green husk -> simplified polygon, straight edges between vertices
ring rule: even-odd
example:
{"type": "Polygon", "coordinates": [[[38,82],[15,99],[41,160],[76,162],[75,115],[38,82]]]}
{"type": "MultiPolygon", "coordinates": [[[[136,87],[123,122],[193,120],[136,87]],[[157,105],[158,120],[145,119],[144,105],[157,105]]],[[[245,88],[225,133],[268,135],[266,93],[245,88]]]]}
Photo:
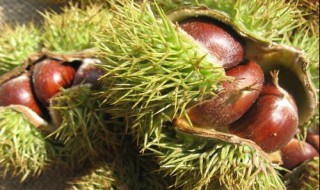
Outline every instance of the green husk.
{"type": "Polygon", "coordinates": [[[302,28],[298,30],[293,33],[289,34],[283,38],[283,43],[287,43],[292,45],[293,46],[304,50],[305,54],[309,61],[310,61],[307,69],[311,75],[311,78],[314,85],[315,86],[318,99],[318,102],[316,111],[313,117],[308,121],[299,127],[302,129],[302,133],[299,134],[299,138],[304,139],[306,136],[308,129],[314,129],[319,127],[319,42],[319,33],[314,33],[307,25],[302,28]]]}
{"type": "Polygon", "coordinates": [[[306,190],[310,190],[319,189],[319,157],[316,157],[311,160],[305,162],[301,165],[296,168],[292,171],[288,172],[285,176],[285,180],[286,184],[288,190],[302,189],[306,190]]]}
{"type": "Polygon", "coordinates": [[[160,9],[161,18],[157,19],[147,3],[140,5],[127,1],[119,1],[120,5],[114,4],[113,10],[114,16],[113,20],[109,24],[108,29],[103,34],[96,37],[100,42],[101,57],[106,74],[101,79],[103,86],[100,95],[104,100],[107,105],[111,105],[108,111],[111,115],[120,118],[125,118],[135,138],[147,144],[150,136],[155,135],[153,138],[157,138],[160,134],[162,129],[162,124],[167,121],[171,121],[177,115],[184,114],[186,106],[196,100],[200,100],[214,94],[220,82],[226,79],[223,69],[205,52],[187,36],[180,32],[168,19],[160,9]]]}
{"type": "Polygon", "coordinates": [[[156,155],[160,164],[160,169],[168,176],[174,177],[175,180],[174,187],[182,187],[182,189],[212,189],[220,187],[222,189],[284,189],[284,187],[278,173],[273,167],[278,168],[265,158],[255,149],[246,145],[228,143],[217,140],[205,138],[196,138],[192,135],[177,133],[174,131],[165,130],[162,135],[161,142],[155,141],[151,143],[148,149],[156,155]]]}
{"type": "Polygon", "coordinates": [[[114,155],[109,153],[108,159],[105,161],[100,163],[97,166],[86,173],[70,182],[71,186],[70,189],[77,190],[103,190],[107,189],[118,190],[123,189],[160,190],[169,188],[167,182],[170,181],[166,178],[162,178],[157,171],[158,167],[152,160],[151,161],[152,157],[144,155],[145,156],[141,156],[136,146],[130,140],[132,139],[127,135],[119,147],[118,152],[121,154],[114,155]]]}
{"type": "Polygon", "coordinates": [[[63,9],[64,13],[60,14],[53,12],[47,12],[43,14],[45,20],[43,26],[43,34],[42,38],[44,47],[50,50],[58,53],[75,52],[82,51],[88,49],[95,48],[94,44],[95,40],[92,36],[92,33],[98,33],[106,28],[106,24],[112,17],[107,8],[102,5],[97,4],[93,4],[86,6],[83,10],[76,4],[69,3],[71,4],[63,9]]]}
{"type": "Polygon", "coordinates": [[[19,25],[12,29],[10,26],[1,26],[0,31],[0,76],[7,72],[12,70],[17,67],[21,65],[28,56],[35,53],[35,52],[39,51],[40,47],[40,39],[41,39],[39,30],[35,26],[31,24],[27,26],[23,25],[19,25]]]}
{"type": "Polygon", "coordinates": [[[83,176],[81,176],[69,182],[71,187],[67,188],[70,190],[101,190],[108,189],[113,190],[114,188],[112,187],[118,187],[122,185],[116,185],[116,181],[114,178],[113,172],[114,170],[112,166],[105,164],[107,165],[98,168],[83,176]]]}
{"type": "Polygon", "coordinates": [[[18,112],[11,108],[7,107],[0,107],[0,163],[2,170],[2,174],[4,177],[8,175],[21,177],[21,181],[25,180],[28,176],[38,176],[41,172],[48,164],[50,162],[50,157],[54,152],[53,147],[43,134],[36,128],[27,120],[22,113],[18,112]]]}
{"type": "Polygon", "coordinates": [[[99,107],[99,102],[94,95],[93,97],[94,92],[90,87],[84,85],[71,88],[63,91],[51,99],[51,114],[57,116],[53,118],[61,119],[60,123],[56,123],[57,129],[53,132],[50,135],[63,144],[59,151],[61,158],[72,167],[79,167],[88,163],[95,163],[98,159],[111,152],[115,152],[112,154],[117,154],[116,150],[120,144],[121,136],[115,132],[121,129],[120,122],[112,121],[104,111],[103,109],[99,107]]]}

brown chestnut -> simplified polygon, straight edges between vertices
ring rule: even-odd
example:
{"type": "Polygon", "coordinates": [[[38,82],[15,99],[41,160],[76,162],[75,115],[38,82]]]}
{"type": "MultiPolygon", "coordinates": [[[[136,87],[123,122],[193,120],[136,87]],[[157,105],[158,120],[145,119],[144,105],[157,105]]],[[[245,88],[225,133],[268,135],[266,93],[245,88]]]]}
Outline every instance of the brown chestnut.
{"type": "Polygon", "coordinates": [[[290,95],[278,85],[278,75],[276,71],[273,75],[274,79],[273,83],[269,83],[265,84],[257,101],[244,116],[230,125],[229,132],[238,136],[245,138],[250,139],[260,146],[265,152],[272,152],[280,149],[288,143],[292,139],[296,132],[298,127],[298,112],[296,104],[292,96],[290,95]]]}
{"type": "Polygon", "coordinates": [[[308,131],[307,135],[307,139],[306,139],[308,143],[310,143],[312,145],[319,151],[319,128],[317,127],[316,129],[312,129],[308,131]]]}
{"type": "Polygon", "coordinates": [[[19,105],[23,105],[29,108],[39,115],[39,116],[43,116],[43,114],[37,102],[33,93],[31,81],[29,73],[23,73],[22,75],[18,76],[7,81],[3,83],[0,87],[0,106],[19,105]]]}
{"type": "Polygon", "coordinates": [[[32,79],[33,81],[35,94],[39,100],[44,106],[48,107],[50,98],[60,91],[61,88],[66,88],[71,86],[75,73],[75,69],[70,65],[66,64],[61,61],[53,59],[45,59],[35,64],[33,71],[32,79]]]}
{"type": "Polygon", "coordinates": [[[226,126],[238,119],[247,112],[254,103],[258,97],[262,88],[264,81],[264,74],[260,66],[256,63],[252,61],[248,61],[231,69],[226,71],[226,74],[235,78],[234,83],[223,83],[224,90],[216,97],[210,100],[205,101],[190,108],[188,112],[188,115],[192,122],[200,127],[214,128],[223,131],[226,126]]]}
{"type": "Polygon", "coordinates": [[[211,54],[221,61],[222,66],[226,69],[232,68],[237,65],[243,60],[245,52],[244,47],[244,43],[236,32],[219,22],[203,17],[199,17],[195,18],[190,18],[179,23],[180,28],[191,36],[206,48],[209,52],[211,54]]]}
{"type": "Polygon", "coordinates": [[[299,165],[300,164],[315,157],[319,155],[317,150],[312,146],[309,143],[300,141],[296,139],[292,139],[289,143],[280,150],[284,167],[288,169],[292,169],[299,165]]]}
{"type": "Polygon", "coordinates": [[[82,62],[82,63],[77,70],[73,81],[73,86],[81,84],[88,84],[97,85],[99,77],[106,73],[104,71],[103,69],[99,67],[97,60],[89,59],[84,59],[82,62]]]}

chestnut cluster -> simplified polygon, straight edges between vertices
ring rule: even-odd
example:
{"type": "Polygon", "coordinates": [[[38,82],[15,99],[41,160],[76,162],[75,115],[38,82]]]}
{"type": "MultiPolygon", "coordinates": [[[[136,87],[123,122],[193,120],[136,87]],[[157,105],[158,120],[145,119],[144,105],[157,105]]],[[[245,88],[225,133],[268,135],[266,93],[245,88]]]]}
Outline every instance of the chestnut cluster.
{"type": "Polygon", "coordinates": [[[60,60],[51,58],[43,58],[27,69],[23,73],[0,84],[0,106],[18,105],[22,105],[27,107],[45,119],[49,119],[48,108],[50,105],[50,99],[63,89],[69,88],[80,84],[89,83],[96,86],[98,78],[104,73],[91,59],[85,59],[80,62],[64,62],[60,60]]]}
{"type": "Polygon", "coordinates": [[[298,126],[298,110],[294,99],[287,91],[279,86],[278,79],[278,71],[269,72],[265,73],[256,61],[245,59],[246,51],[246,46],[245,42],[238,34],[228,27],[218,21],[203,17],[197,17],[184,20],[179,23],[180,28],[197,41],[201,45],[207,49],[210,54],[218,59],[221,65],[225,70],[227,76],[233,77],[234,80],[230,83],[225,82],[223,85],[223,90],[214,98],[197,104],[191,107],[188,112],[188,116],[194,125],[204,128],[213,128],[217,130],[230,133],[253,141],[258,145],[266,152],[273,152],[279,150],[289,143],[296,133],[298,126]]]}

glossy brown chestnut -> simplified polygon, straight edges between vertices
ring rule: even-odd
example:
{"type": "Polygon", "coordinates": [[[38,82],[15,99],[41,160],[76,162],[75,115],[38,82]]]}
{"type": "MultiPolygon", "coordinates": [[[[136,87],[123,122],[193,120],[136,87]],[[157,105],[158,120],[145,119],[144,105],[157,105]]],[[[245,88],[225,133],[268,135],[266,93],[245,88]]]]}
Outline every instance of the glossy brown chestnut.
{"type": "Polygon", "coordinates": [[[32,79],[34,86],[34,90],[37,97],[42,104],[46,107],[48,107],[50,98],[60,91],[61,88],[66,88],[71,86],[75,73],[75,69],[71,66],[64,63],[60,61],[52,59],[45,59],[35,64],[33,71],[33,75],[32,79]]]}
{"type": "Polygon", "coordinates": [[[250,139],[260,146],[264,151],[269,152],[273,152],[280,149],[288,143],[292,139],[296,132],[298,127],[298,113],[296,104],[293,98],[283,89],[278,85],[277,80],[273,83],[268,83],[264,86],[260,95],[256,102],[244,116],[230,125],[229,132],[238,136],[245,138],[250,139]]]}
{"type": "Polygon", "coordinates": [[[258,64],[252,61],[248,61],[231,69],[225,72],[227,75],[235,78],[234,83],[223,83],[224,90],[217,97],[210,100],[205,101],[190,108],[188,112],[189,117],[193,123],[198,125],[200,127],[210,128],[214,128],[218,130],[222,130],[228,125],[238,119],[247,112],[254,103],[258,97],[262,88],[264,81],[264,74],[262,70],[258,64]]]}
{"type": "Polygon", "coordinates": [[[281,153],[283,164],[284,167],[288,169],[292,169],[299,165],[300,164],[315,157],[319,155],[316,149],[312,146],[309,143],[300,141],[296,139],[292,139],[287,145],[282,148],[281,149],[281,153]]]}
{"type": "Polygon", "coordinates": [[[33,93],[30,76],[29,73],[25,73],[17,77],[11,79],[7,81],[0,86],[0,106],[19,105],[23,105],[29,108],[39,115],[39,116],[43,116],[43,114],[37,102],[33,93]]]}
{"type": "Polygon", "coordinates": [[[309,130],[307,134],[307,139],[306,139],[308,143],[310,143],[312,145],[319,151],[319,128],[315,128],[317,129],[309,130]]]}
{"type": "Polygon", "coordinates": [[[217,21],[212,20],[208,18],[202,17],[196,18],[191,18],[184,21],[179,24],[180,27],[201,44],[214,56],[221,61],[222,66],[226,69],[232,68],[238,64],[243,60],[245,52],[244,47],[244,43],[238,35],[234,31],[227,27],[217,21]]]}
{"type": "Polygon", "coordinates": [[[105,74],[104,70],[97,65],[97,63],[94,63],[92,60],[88,59],[87,60],[83,60],[83,62],[77,70],[73,81],[73,86],[81,84],[88,84],[97,85],[99,77],[100,77],[104,74],[105,74]]]}
{"type": "Polygon", "coordinates": [[[319,135],[312,134],[308,134],[307,137],[307,142],[314,146],[319,152],[319,135]]]}

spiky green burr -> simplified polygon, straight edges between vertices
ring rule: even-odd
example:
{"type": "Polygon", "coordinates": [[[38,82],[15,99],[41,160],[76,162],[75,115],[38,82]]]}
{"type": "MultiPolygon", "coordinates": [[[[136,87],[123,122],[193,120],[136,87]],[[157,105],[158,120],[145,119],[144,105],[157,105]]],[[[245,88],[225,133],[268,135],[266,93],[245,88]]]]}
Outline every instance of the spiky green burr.
{"type": "Polygon", "coordinates": [[[112,9],[115,16],[108,26],[109,30],[105,30],[102,34],[96,37],[100,42],[102,65],[106,73],[101,79],[103,86],[100,96],[104,98],[105,105],[111,105],[107,112],[116,117],[124,118],[129,122],[127,126],[131,128],[135,138],[146,146],[150,136],[158,137],[161,133],[163,123],[170,121],[177,115],[184,115],[186,106],[196,100],[200,100],[213,95],[218,88],[220,83],[227,78],[224,73],[224,70],[218,64],[216,60],[204,51],[198,44],[194,43],[190,37],[184,34],[175,26],[168,19],[160,9],[161,18],[157,19],[148,3],[140,5],[133,2],[125,1],[118,1],[120,5],[114,4],[112,9]]]}
{"type": "MultiPolygon", "coordinates": [[[[41,130],[37,129],[31,121],[23,113],[12,107],[10,108],[0,107],[0,137],[1,141],[0,146],[0,163],[2,170],[4,176],[18,176],[23,181],[29,176],[36,176],[40,174],[43,169],[47,166],[50,161],[50,157],[54,152],[49,141],[46,140],[45,135],[41,133],[41,130]]],[[[13,28],[9,26],[4,26],[1,28],[0,47],[0,76],[22,65],[27,58],[27,56],[34,53],[39,50],[41,35],[38,29],[31,24],[27,26],[17,26],[13,28]]]]}
{"type": "Polygon", "coordinates": [[[29,119],[22,113],[11,107],[0,107],[0,156],[1,154],[0,163],[1,167],[3,176],[16,176],[20,177],[23,182],[28,176],[38,176],[41,172],[50,162],[51,157],[54,152],[53,148],[49,141],[47,141],[45,135],[31,123],[29,119]]]}
{"type": "Polygon", "coordinates": [[[205,138],[201,138],[166,130],[160,142],[154,141],[149,148],[159,160],[160,168],[166,175],[174,177],[175,181],[175,186],[185,189],[212,189],[216,188],[237,189],[271,189],[284,188],[278,173],[273,167],[277,167],[261,156],[260,153],[249,146],[238,144],[232,144],[217,140],[205,138]]]}
{"type": "Polygon", "coordinates": [[[41,37],[40,31],[34,26],[30,24],[30,25],[26,26],[24,25],[13,28],[9,26],[3,26],[0,30],[1,35],[0,36],[0,76],[9,71],[21,65],[29,55],[33,54],[38,51],[39,51],[40,47],[40,43],[41,37]]]}
{"type": "Polygon", "coordinates": [[[94,44],[95,40],[92,34],[98,33],[105,29],[106,24],[112,17],[112,16],[106,7],[108,5],[90,4],[82,9],[75,4],[71,4],[63,9],[63,13],[61,14],[50,12],[43,13],[44,19],[42,39],[44,48],[48,49],[51,51],[63,53],[70,52],[77,52],[94,48],[96,46],[94,44]]]}
{"type": "Polygon", "coordinates": [[[287,189],[291,190],[298,189],[307,189],[305,190],[319,189],[319,172],[314,172],[318,170],[319,170],[319,157],[317,157],[305,162],[296,168],[292,171],[289,171],[285,176],[285,180],[287,188],[287,189]]]}
{"type": "MultiPolygon", "coordinates": [[[[293,46],[304,50],[308,59],[310,60],[310,64],[308,68],[312,77],[312,80],[315,85],[317,89],[317,94],[319,98],[319,37],[319,1],[301,0],[297,1],[297,7],[302,13],[299,20],[302,24],[294,30],[289,32],[284,39],[285,42],[293,45],[293,46]]],[[[317,111],[313,118],[301,127],[304,131],[305,135],[308,128],[319,128],[319,109],[317,111]]],[[[319,108],[319,103],[317,107],[319,108]]]]}
{"type": "Polygon", "coordinates": [[[140,155],[138,150],[133,141],[132,143],[130,136],[125,135],[125,137],[119,146],[118,155],[109,155],[107,159],[99,163],[93,168],[87,171],[81,176],[76,178],[70,182],[70,189],[77,190],[96,190],[113,189],[117,190],[124,189],[137,189],[146,190],[150,189],[158,190],[167,189],[169,178],[162,178],[157,171],[158,167],[153,161],[151,156],[144,155],[140,155]]]}
{"type": "Polygon", "coordinates": [[[117,133],[123,125],[121,122],[112,120],[99,105],[100,103],[94,95],[95,92],[91,90],[90,86],[78,86],[62,92],[51,100],[51,112],[59,122],[56,124],[58,128],[49,135],[63,144],[58,150],[58,154],[67,164],[74,168],[82,166],[85,164],[92,164],[101,158],[107,156],[112,152],[112,156],[116,156],[118,147],[121,142],[121,135],[117,133]]]}

